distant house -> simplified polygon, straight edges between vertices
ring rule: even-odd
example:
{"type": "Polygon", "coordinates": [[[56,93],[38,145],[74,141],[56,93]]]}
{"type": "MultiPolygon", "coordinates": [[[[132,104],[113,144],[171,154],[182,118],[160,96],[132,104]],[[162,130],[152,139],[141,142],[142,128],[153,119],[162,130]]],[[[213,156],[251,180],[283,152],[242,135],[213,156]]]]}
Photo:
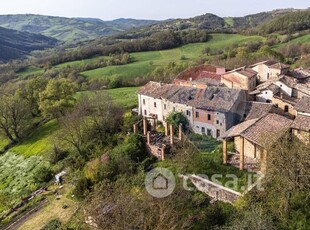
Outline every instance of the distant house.
{"type": "Polygon", "coordinates": [[[270,113],[269,115],[263,116],[259,118],[248,120],[233,127],[226,132],[222,137],[224,140],[223,155],[223,159],[224,163],[229,162],[227,150],[227,139],[234,138],[235,152],[234,154],[238,156],[239,166],[241,170],[246,169],[250,163],[255,162],[259,164],[261,171],[265,172],[266,168],[266,162],[268,153],[267,151],[268,147],[272,146],[285,132],[289,130],[292,123],[292,120],[277,114],[270,113]]]}
{"type": "Polygon", "coordinates": [[[296,111],[294,107],[297,101],[293,96],[293,89],[296,83],[289,76],[282,76],[269,80],[257,86],[255,90],[250,93],[250,94],[255,96],[254,100],[259,102],[272,103],[275,107],[279,108],[278,113],[285,115],[296,116],[296,111]]]}
{"type": "Polygon", "coordinates": [[[300,99],[305,96],[310,97],[310,84],[308,85],[299,83],[297,84],[293,87],[293,97],[300,99]]]}
{"type": "Polygon", "coordinates": [[[243,68],[236,69],[225,73],[222,75],[221,82],[223,85],[229,88],[240,89],[247,90],[245,91],[250,92],[254,90],[256,86],[256,84],[257,72],[249,68],[247,68],[243,67],[243,68]]]}
{"type": "Polygon", "coordinates": [[[177,76],[173,82],[176,85],[184,86],[195,87],[203,89],[208,87],[209,86],[220,86],[221,82],[221,75],[225,73],[226,69],[223,67],[218,67],[211,65],[200,65],[202,66],[192,67],[184,71],[177,76]]]}
{"type": "Polygon", "coordinates": [[[165,122],[168,115],[172,112],[181,112],[186,116],[189,123],[189,127],[196,133],[209,135],[215,138],[217,138],[228,129],[241,121],[244,115],[244,108],[242,106],[246,100],[246,96],[243,90],[225,88],[221,87],[210,87],[203,89],[194,87],[182,86],[171,84],[163,84],[155,82],[150,82],[138,91],[139,105],[139,114],[145,117],[156,117],[157,121],[165,122]]]}
{"type": "Polygon", "coordinates": [[[257,78],[262,82],[268,81],[268,80],[276,78],[281,75],[285,74],[288,72],[289,66],[276,61],[271,60],[267,60],[267,61],[262,62],[254,64],[255,65],[250,66],[250,68],[258,73],[257,78]]]}
{"type": "Polygon", "coordinates": [[[299,139],[308,144],[310,143],[310,97],[304,97],[296,104],[295,108],[297,112],[297,116],[292,125],[292,130],[293,134],[299,138],[299,139]]]}

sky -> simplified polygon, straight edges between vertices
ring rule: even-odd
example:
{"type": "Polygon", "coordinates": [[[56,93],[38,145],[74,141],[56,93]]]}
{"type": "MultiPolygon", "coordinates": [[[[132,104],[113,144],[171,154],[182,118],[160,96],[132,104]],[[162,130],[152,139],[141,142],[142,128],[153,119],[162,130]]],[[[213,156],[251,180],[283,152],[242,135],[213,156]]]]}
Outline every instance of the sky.
{"type": "Polygon", "coordinates": [[[99,18],[105,20],[110,20],[120,18],[153,19],[186,18],[192,17],[208,13],[212,13],[222,17],[227,16],[243,16],[254,13],[276,9],[291,8],[304,9],[310,7],[309,0],[3,0],[1,3],[0,14],[23,14],[27,13],[68,17],[86,17],[99,18]]]}

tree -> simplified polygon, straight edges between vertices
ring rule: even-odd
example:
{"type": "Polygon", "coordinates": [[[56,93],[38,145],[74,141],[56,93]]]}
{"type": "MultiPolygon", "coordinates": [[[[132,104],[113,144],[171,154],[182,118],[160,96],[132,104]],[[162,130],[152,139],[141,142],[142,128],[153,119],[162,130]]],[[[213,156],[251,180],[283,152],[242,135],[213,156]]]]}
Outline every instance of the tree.
{"type": "Polygon", "coordinates": [[[33,116],[36,116],[40,114],[39,105],[39,94],[45,89],[48,82],[49,81],[45,78],[41,77],[38,77],[27,81],[25,88],[22,90],[22,94],[27,101],[30,108],[30,110],[33,116]]]}
{"type": "Polygon", "coordinates": [[[84,156],[87,146],[92,141],[88,137],[88,132],[91,127],[88,117],[91,113],[90,102],[88,97],[84,97],[74,108],[73,110],[65,114],[61,119],[62,129],[60,133],[60,139],[63,140],[73,146],[78,152],[82,156],[84,156]]]}
{"type": "Polygon", "coordinates": [[[16,92],[12,94],[8,93],[3,93],[0,99],[0,129],[4,134],[5,136],[9,138],[11,142],[16,143],[22,138],[28,134],[28,132],[32,126],[31,117],[31,113],[27,101],[16,92]]]}
{"type": "Polygon", "coordinates": [[[74,93],[76,92],[77,88],[75,84],[66,79],[51,79],[48,83],[45,90],[39,94],[39,109],[41,110],[44,117],[49,117],[58,118],[59,116],[63,116],[68,109],[73,107],[75,102],[74,93]]]}
{"type": "Polygon", "coordinates": [[[187,119],[182,112],[172,112],[172,114],[171,112],[167,118],[166,117],[166,122],[168,122],[168,123],[173,125],[175,130],[176,131],[177,131],[180,124],[182,124],[183,128],[183,130],[186,126],[188,122],[187,119]]]}

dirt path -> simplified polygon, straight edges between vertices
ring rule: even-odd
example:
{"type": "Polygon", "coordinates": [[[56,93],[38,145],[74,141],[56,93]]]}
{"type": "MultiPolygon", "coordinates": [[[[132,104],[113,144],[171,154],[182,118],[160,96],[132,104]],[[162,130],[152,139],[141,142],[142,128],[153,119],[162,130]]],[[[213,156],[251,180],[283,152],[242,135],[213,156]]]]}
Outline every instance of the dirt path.
{"type": "Polygon", "coordinates": [[[2,228],[0,229],[3,230],[16,230],[22,226],[25,223],[29,220],[33,218],[37,213],[39,211],[44,208],[48,204],[48,200],[46,199],[42,201],[41,201],[38,205],[25,213],[22,214],[13,219],[9,225],[2,228]]]}

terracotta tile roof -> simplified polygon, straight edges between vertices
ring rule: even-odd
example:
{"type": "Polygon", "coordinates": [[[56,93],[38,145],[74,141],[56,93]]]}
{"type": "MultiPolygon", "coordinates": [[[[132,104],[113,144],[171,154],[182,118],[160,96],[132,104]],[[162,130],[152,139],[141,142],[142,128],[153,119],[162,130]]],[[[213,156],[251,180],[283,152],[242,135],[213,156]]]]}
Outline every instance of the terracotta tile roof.
{"type": "Polygon", "coordinates": [[[228,138],[232,137],[239,136],[247,129],[259,120],[260,119],[252,119],[243,122],[235,126],[234,126],[224,133],[222,137],[221,135],[221,138],[228,138]]]}
{"type": "Polygon", "coordinates": [[[218,80],[220,81],[221,77],[221,75],[219,74],[217,74],[217,69],[220,68],[224,69],[224,71],[226,70],[222,67],[218,67],[211,65],[200,65],[202,66],[192,67],[180,73],[176,78],[176,79],[181,80],[190,81],[195,81],[200,79],[207,78],[218,80]]]}
{"type": "Polygon", "coordinates": [[[222,75],[226,76],[223,78],[227,79],[227,75],[226,77],[227,74],[238,73],[244,76],[249,78],[253,77],[257,75],[257,72],[249,68],[244,67],[240,67],[242,68],[235,69],[224,74],[222,75]]]}
{"type": "Polygon", "coordinates": [[[292,128],[295,129],[301,130],[309,132],[310,130],[310,116],[298,115],[294,121],[292,125],[292,128]]]}
{"type": "Polygon", "coordinates": [[[233,105],[239,100],[245,98],[245,93],[243,90],[226,88],[222,87],[209,87],[205,89],[200,89],[193,87],[180,86],[172,84],[162,84],[155,82],[149,82],[138,91],[138,94],[151,97],[158,98],[164,98],[172,102],[189,105],[201,109],[220,111],[224,111],[222,112],[230,111],[233,105]]]}
{"type": "Polygon", "coordinates": [[[263,116],[267,115],[272,109],[273,107],[273,105],[269,103],[253,102],[247,102],[246,108],[246,112],[248,115],[247,114],[246,120],[250,120],[260,118],[263,116]]]}
{"type": "Polygon", "coordinates": [[[241,135],[245,138],[261,146],[265,146],[273,143],[282,135],[289,129],[292,123],[292,120],[277,114],[271,114],[271,113],[266,116],[265,116],[260,119],[254,124],[243,132],[241,135]]]}
{"type": "Polygon", "coordinates": [[[301,92],[310,96],[310,87],[306,87],[308,86],[304,84],[297,84],[294,86],[294,90],[295,89],[301,92]]]}
{"type": "Polygon", "coordinates": [[[253,77],[257,75],[257,72],[249,68],[247,68],[242,70],[236,71],[239,73],[249,78],[253,77]]]}
{"type": "Polygon", "coordinates": [[[197,95],[195,99],[188,102],[188,104],[198,109],[211,110],[225,112],[230,111],[235,103],[239,101],[240,102],[245,99],[245,91],[238,89],[234,89],[223,87],[208,87],[207,89],[201,90],[197,93],[197,95]]]}
{"type": "Polygon", "coordinates": [[[310,113],[310,97],[303,97],[303,98],[299,100],[295,106],[295,108],[298,112],[309,113],[310,113]]]}
{"type": "Polygon", "coordinates": [[[248,120],[232,128],[226,132],[223,136],[224,138],[229,137],[241,136],[252,142],[264,147],[268,145],[272,144],[286,132],[290,127],[293,121],[285,117],[281,116],[277,114],[269,113],[269,114],[258,119],[248,120]]]}
{"type": "Polygon", "coordinates": [[[297,83],[297,81],[293,78],[289,76],[283,75],[285,76],[281,76],[279,79],[279,81],[286,85],[287,86],[293,88],[297,83]]]}
{"type": "Polygon", "coordinates": [[[269,60],[265,61],[259,64],[264,64],[268,66],[271,66],[276,64],[277,63],[279,62],[272,60],[269,60]]]}

